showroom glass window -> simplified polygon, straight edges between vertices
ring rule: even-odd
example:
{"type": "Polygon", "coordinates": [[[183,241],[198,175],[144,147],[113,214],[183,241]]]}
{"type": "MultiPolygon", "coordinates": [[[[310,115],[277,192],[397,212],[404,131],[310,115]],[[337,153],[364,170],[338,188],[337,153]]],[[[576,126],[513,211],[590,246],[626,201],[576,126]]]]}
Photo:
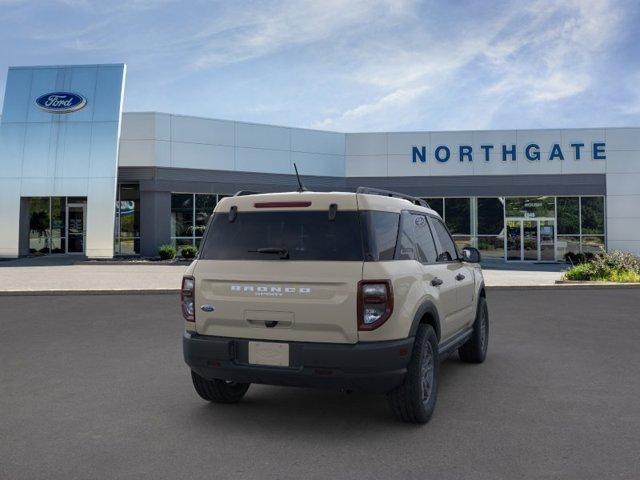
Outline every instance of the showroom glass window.
{"type": "Polygon", "coordinates": [[[557,248],[557,258],[562,259],[568,252],[575,253],[596,253],[605,247],[605,213],[604,196],[577,196],[575,197],[557,197],[557,219],[558,225],[557,248]]]}
{"type": "Polygon", "coordinates": [[[192,245],[198,247],[202,239],[206,226],[208,220],[219,200],[227,195],[207,194],[179,193],[173,193],[171,197],[171,236],[172,244],[179,250],[186,245],[192,245]]]}
{"type": "Polygon", "coordinates": [[[473,243],[473,233],[472,210],[474,198],[470,197],[427,197],[423,199],[429,204],[430,208],[437,212],[441,217],[451,232],[455,242],[460,249],[473,243]]]}
{"type": "Polygon", "coordinates": [[[483,257],[488,258],[504,258],[504,198],[499,197],[485,198],[479,197],[477,200],[477,230],[476,244],[483,257]]]}
{"type": "MultiPolygon", "coordinates": [[[[32,197],[28,199],[29,211],[29,252],[34,255],[45,254],[63,254],[68,253],[67,204],[84,204],[86,209],[87,197],[32,197]]],[[[84,241],[84,224],[80,224],[82,228],[81,234],[84,241]]]]}
{"type": "Polygon", "coordinates": [[[140,253],[140,194],[138,185],[132,184],[118,184],[115,216],[116,215],[114,250],[117,255],[136,255],[140,253]]]}
{"type": "Polygon", "coordinates": [[[470,245],[472,241],[471,218],[471,198],[444,198],[444,220],[447,227],[451,233],[456,244],[461,249],[470,245]]]}

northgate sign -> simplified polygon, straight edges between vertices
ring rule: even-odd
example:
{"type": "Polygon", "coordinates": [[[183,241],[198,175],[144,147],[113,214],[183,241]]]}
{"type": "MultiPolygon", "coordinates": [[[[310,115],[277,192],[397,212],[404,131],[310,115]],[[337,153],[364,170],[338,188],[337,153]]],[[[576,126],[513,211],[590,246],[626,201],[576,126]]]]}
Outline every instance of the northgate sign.
{"type": "MultiPolygon", "coordinates": [[[[587,158],[594,160],[606,160],[605,142],[594,142],[588,147],[583,143],[576,142],[570,144],[568,151],[563,150],[560,144],[553,144],[549,152],[545,157],[548,160],[564,160],[567,156],[576,160],[587,158]]],[[[517,161],[519,153],[528,161],[539,161],[543,158],[539,143],[530,143],[520,152],[517,149],[516,145],[502,145],[498,147],[490,144],[480,146],[481,152],[474,152],[477,156],[485,161],[489,161],[491,153],[496,152],[501,154],[502,161],[517,161]]],[[[436,161],[444,163],[452,159],[452,149],[445,145],[439,145],[433,151],[433,157],[436,161]]],[[[427,146],[412,146],[412,163],[424,163],[428,162],[427,146]]],[[[473,147],[468,145],[460,145],[457,149],[457,159],[461,162],[474,160],[474,154],[473,147]]]]}

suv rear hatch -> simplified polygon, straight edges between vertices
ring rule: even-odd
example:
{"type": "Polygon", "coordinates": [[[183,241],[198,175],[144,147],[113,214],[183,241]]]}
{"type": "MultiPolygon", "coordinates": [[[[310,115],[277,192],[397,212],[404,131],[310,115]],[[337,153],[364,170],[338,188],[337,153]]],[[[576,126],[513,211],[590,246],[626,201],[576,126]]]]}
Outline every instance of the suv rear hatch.
{"type": "Polygon", "coordinates": [[[364,257],[362,235],[355,194],[306,193],[298,193],[243,196],[226,198],[217,206],[202,243],[200,256],[194,270],[196,282],[196,329],[199,334],[241,338],[292,341],[355,343],[357,339],[357,285],[361,277],[364,257]]]}

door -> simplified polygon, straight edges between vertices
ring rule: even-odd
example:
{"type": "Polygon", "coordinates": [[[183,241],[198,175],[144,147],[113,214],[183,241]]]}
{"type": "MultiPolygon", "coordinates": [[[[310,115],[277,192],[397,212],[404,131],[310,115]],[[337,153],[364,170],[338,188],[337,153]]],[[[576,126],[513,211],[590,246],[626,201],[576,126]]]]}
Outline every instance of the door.
{"type": "Polygon", "coordinates": [[[507,232],[505,246],[505,252],[506,260],[511,261],[555,261],[555,219],[507,219],[507,232]]]}
{"type": "Polygon", "coordinates": [[[67,206],[67,253],[74,254],[83,254],[85,251],[85,225],[86,221],[85,208],[85,204],[79,204],[69,203],[67,206]]]}
{"type": "Polygon", "coordinates": [[[555,220],[540,220],[539,225],[540,261],[555,261],[555,220]]]}
{"type": "Polygon", "coordinates": [[[519,261],[522,260],[522,220],[507,220],[506,248],[506,260],[515,260],[519,261]]]}
{"type": "Polygon", "coordinates": [[[475,316],[474,299],[474,291],[475,283],[473,269],[459,259],[454,241],[445,226],[439,219],[430,217],[430,222],[438,250],[437,264],[442,263],[442,267],[437,272],[442,281],[440,288],[441,292],[441,301],[445,295],[447,308],[450,312],[441,326],[442,330],[442,339],[447,339],[472,323],[475,316]]]}
{"type": "Polygon", "coordinates": [[[522,220],[522,260],[529,261],[538,261],[538,222],[535,220],[522,220]]]}

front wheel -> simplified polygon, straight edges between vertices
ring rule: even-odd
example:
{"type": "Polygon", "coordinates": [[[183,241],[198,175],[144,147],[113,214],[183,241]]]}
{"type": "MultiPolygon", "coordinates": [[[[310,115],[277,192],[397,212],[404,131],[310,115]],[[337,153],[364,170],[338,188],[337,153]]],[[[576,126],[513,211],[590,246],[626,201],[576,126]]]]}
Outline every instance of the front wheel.
{"type": "Polygon", "coordinates": [[[239,383],[216,379],[207,380],[191,370],[192,381],[195,389],[199,396],[205,400],[215,403],[237,403],[244,397],[250,385],[249,383],[239,383]]]}
{"type": "Polygon", "coordinates": [[[425,423],[429,421],[435,408],[439,375],[438,342],[435,332],[430,325],[419,325],[411,357],[404,383],[387,394],[390,405],[396,417],[402,421],[410,423],[425,423]]]}
{"type": "Polygon", "coordinates": [[[458,350],[459,356],[462,361],[469,363],[481,363],[486,359],[489,335],[489,320],[487,303],[485,297],[480,297],[478,304],[478,308],[476,318],[474,324],[472,336],[458,350]]]}

